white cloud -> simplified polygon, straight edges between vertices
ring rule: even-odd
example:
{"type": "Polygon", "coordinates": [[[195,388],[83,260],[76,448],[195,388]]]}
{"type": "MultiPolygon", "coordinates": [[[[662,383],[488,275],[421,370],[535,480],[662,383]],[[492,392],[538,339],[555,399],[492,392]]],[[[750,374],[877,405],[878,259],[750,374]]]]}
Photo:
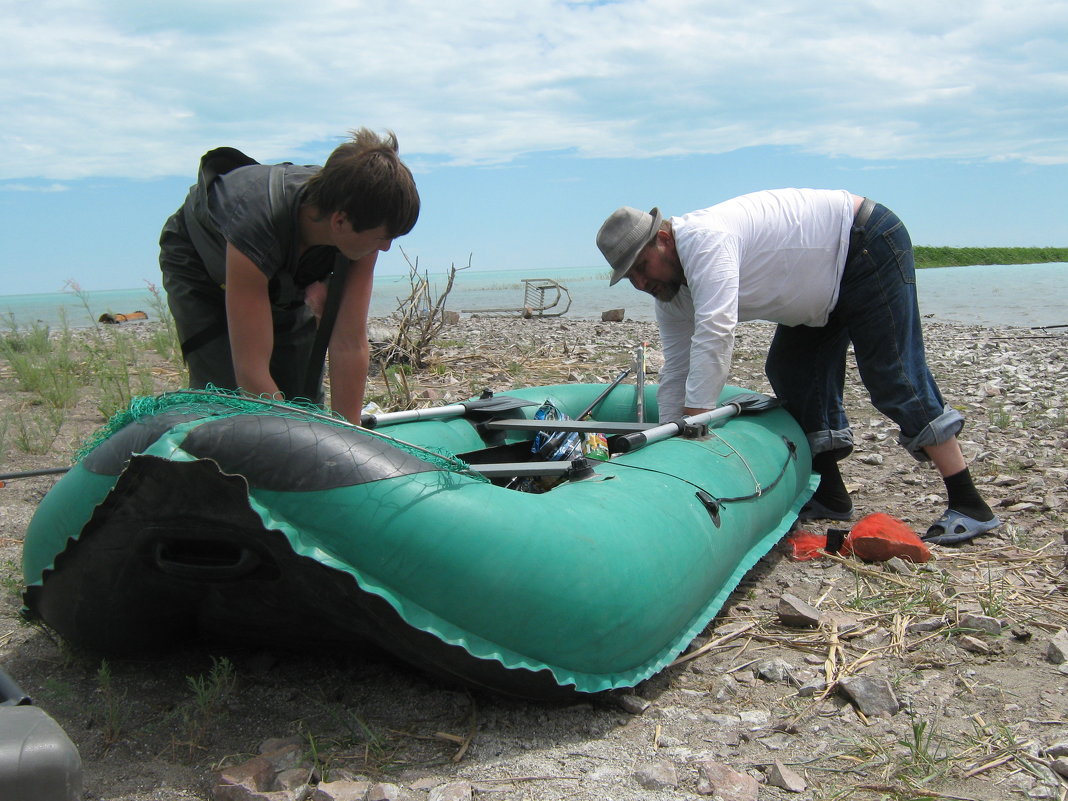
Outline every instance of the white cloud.
{"type": "Polygon", "coordinates": [[[87,0],[13,0],[0,11],[6,42],[0,58],[0,95],[6,124],[0,127],[0,178],[60,180],[91,176],[189,175],[201,151],[230,143],[264,159],[321,160],[348,128],[360,125],[395,130],[413,163],[501,163],[530,152],[562,150],[593,158],[724,152],[756,144],[788,145],[816,153],[883,159],[942,158],[1068,163],[1068,78],[1068,2],[933,4],[923,0],[885,0],[844,5],[798,0],[767,0],[759,6],[715,0],[624,0],[602,3],[555,0],[398,0],[392,3],[209,2],[205,0],[97,3],[87,0]]]}
{"type": "Polygon", "coordinates": [[[11,192],[21,192],[47,194],[65,192],[69,191],[69,186],[62,184],[54,183],[43,185],[38,185],[9,182],[0,183],[0,191],[11,192]]]}

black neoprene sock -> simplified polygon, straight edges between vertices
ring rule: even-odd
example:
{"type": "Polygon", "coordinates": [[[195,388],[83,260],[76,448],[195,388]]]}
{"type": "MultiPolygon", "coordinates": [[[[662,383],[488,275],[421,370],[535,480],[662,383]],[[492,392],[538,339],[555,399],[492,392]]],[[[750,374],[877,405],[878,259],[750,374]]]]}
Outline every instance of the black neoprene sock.
{"type": "Polygon", "coordinates": [[[829,451],[818,454],[813,457],[813,471],[820,475],[820,481],[813,498],[832,511],[845,513],[852,509],[852,502],[844,483],[838,464],[842,454],[836,451],[829,451]]]}
{"type": "Polygon", "coordinates": [[[949,508],[980,522],[990,521],[995,515],[988,505],[979,494],[973,483],[968,467],[954,475],[943,478],[947,491],[949,508]]]}

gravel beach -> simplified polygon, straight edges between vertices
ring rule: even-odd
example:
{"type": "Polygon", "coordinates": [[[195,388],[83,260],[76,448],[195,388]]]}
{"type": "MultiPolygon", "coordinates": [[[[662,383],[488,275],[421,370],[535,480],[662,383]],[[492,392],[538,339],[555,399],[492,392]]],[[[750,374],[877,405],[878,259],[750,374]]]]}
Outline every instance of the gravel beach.
{"type": "MultiPolygon", "coordinates": [[[[633,689],[550,704],[519,701],[443,684],[378,652],[338,652],[295,641],[257,652],[182,652],[160,661],[110,661],[72,650],[48,631],[20,620],[21,542],[36,506],[56,477],[13,478],[0,489],[0,665],[64,728],[81,753],[85,800],[174,801],[189,799],[491,801],[627,801],[785,799],[1065,799],[1068,794],[1068,330],[993,329],[928,322],[925,330],[930,364],[945,396],[968,420],[960,438],[978,485],[1004,523],[998,530],[958,547],[932,546],[931,562],[869,562],[833,556],[792,562],[784,542],[753,569],[683,661],[633,689]]],[[[407,376],[403,400],[430,405],[531,384],[610,380],[631,361],[636,343],[649,342],[651,382],[656,380],[658,336],[652,323],[466,317],[441,331],[426,367],[407,376]]],[[[944,511],[944,487],[934,471],[918,464],[896,444],[896,428],[872,408],[851,364],[846,399],[858,446],[842,469],[860,515],[885,511],[921,533],[944,511]]],[[[32,411],[9,366],[0,359],[3,473],[68,465],[78,444],[104,421],[89,390],[66,415],[58,436],[47,452],[27,453],[18,446],[17,416],[32,411]]],[[[762,368],[773,326],[752,323],[741,326],[730,383],[769,392],[762,368]]],[[[149,353],[155,391],[176,388],[179,372],[149,353]]],[[[377,375],[368,391],[384,405],[402,398],[377,375]]]]}

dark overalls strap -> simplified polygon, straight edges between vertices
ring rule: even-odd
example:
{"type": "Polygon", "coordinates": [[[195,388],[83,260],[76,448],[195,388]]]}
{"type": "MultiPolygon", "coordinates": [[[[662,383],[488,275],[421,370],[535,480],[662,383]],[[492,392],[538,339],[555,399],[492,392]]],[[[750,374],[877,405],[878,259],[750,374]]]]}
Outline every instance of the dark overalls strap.
{"type": "Polygon", "coordinates": [[[327,349],[336,320],[350,263],[340,255],[336,261],[336,266],[329,279],[327,286],[327,295],[322,315],[318,322],[318,326],[312,350],[307,365],[304,382],[304,397],[315,399],[323,379],[327,349]]]}
{"type": "MultiPolygon", "coordinates": [[[[201,253],[224,250],[225,244],[218,233],[209,230],[201,224],[200,219],[206,218],[210,186],[220,176],[240,167],[258,164],[258,162],[236,148],[220,147],[207,152],[201,157],[196,189],[191,200],[191,208],[186,209],[184,220],[189,237],[196,250],[201,253]]],[[[223,316],[179,343],[184,357],[224,334],[228,331],[226,320],[223,316]]]]}

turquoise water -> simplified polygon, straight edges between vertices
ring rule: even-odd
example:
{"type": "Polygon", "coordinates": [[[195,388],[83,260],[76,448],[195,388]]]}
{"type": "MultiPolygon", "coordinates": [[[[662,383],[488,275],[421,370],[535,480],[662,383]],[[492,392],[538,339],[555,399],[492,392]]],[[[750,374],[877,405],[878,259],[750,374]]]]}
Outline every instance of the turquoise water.
{"type": "MultiPolygon", "coordinates": [[[[936,320],[981,325],[1036,326],[1068,324],[1068,263],[951,267],[920,270],[916,273],[922,314],[936,320]]],[[[530,270],[526,271],[458,271],[445,308],[459,312],[495,308],[520,309],[524,303],[524,279],[553,279],[567,287],[571,305],[563,319],[599,319],[602,311],[624,307],[627,319],[653,321],[653,300],[623,283],[609,288],[607,267],[530,270]]],[[[38,322],[51,326],[84,327],[104,313],[147,312],[150,318],[156,317],[153,295],[147,288],[85,292],[81,297],[74,292],[0,296],[0,324],[26,326],[38,322]]],[[[372,317],[387,317],[411,291],[408,275],[376,275],[371,307],[372,317]]],[[[436,298],[445,288],[447,275],[430,273],[431,293],[436,298]]],[[[551,291],[542,296],[547,303],[555,299],[551,291]]],[[[557,310],[567,303],[562,297],[557,310]]]]}

